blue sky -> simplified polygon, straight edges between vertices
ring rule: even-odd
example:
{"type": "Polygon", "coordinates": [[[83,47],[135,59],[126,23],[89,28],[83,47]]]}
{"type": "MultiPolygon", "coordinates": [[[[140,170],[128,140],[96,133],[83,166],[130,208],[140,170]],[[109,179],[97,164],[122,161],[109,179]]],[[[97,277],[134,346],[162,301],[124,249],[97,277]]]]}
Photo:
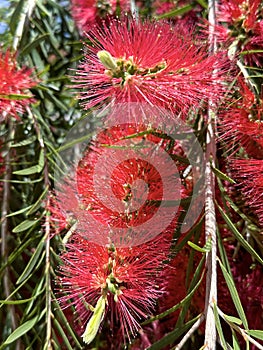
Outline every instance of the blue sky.
{"type": "MultiPolygon", "coordinates": [[[[7,0],[0,0],[0,8],[8,7],[9,5],[9,1],[7,0]]],[[[2,18],[0,16],[0,33],[4,33],[2,32],[6,29],[6,25],[2,22],[2,18]]]]}

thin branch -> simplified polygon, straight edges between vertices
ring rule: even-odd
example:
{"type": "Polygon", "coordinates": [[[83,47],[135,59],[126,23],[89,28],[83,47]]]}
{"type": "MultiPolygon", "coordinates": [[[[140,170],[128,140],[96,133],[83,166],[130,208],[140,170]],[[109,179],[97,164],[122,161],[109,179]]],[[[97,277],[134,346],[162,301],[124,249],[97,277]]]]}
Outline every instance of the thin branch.
{"type": "Polygon", "coordinates": [[[205,318],[203,314],[201,316],[193,325],[185,335],[182,339],[172,350],[178,350],[182,349],[182,348],[187,341],[192,335],[199,327],[205,318]]]}
{"type": "MultiPolygon", "coordinates": [[[[50,350],[52,349],[51,340],[51,334],[52,325],[51,321],[52,319],[51,298],[51,290],[50,269],[50,216],[46,214],[45,225],[45,236],[46,246],[45,250],[46,254],[46,267],[45,271],[46,287],[46,338],[45,349],[50,350]]],[[[49,199],[48,197],[46,205],[49,206],[49,199]]]]}
{"type": "Polygon", "coordinates": [[[239,334],[241,334],[245,341],[248,340],[251,344],[255,345],[258,349],[263,350],[263,346],[254,339],[248,335],[244,329],[233,323],[228,321],[225,316],[225,315],[219,307],[217,306],[218,313],[230,327],[231,328],[235,329],[239,334]]]}
{"type": "Polygon", "coordinates": [[[27,23],[29,18],[30,18],[34,8],[36,5],[36,0],[29,0],[25,2],[21,11],[20,18],[20,19],[16,28],[16,29],[13,41],[13,48],[15,51],[17,50],[24,31],[24,29],[27,23]]]}
{"type": "MultiPolygon", "coordinates": [[[[214,302],[217,302],[217,264],[216,259],[217,251],[216,228],[216,218],[214,197],[215,177],[211,165],[214,165],[216,153],[215,142],[215,114],[213,110],[213,106],[210,102],[208,113],[207,140],[206,138],[206,160],[205,179],[206,183],[205,200],[205,234],[206,242],[211,241],[212,245],[210,252],[207,253],[206,258],[207,273],[206,284],[205,313],[206,320],[205,335],[205,349],[212,350],[216,349],[216,341],[217,337],[215,320],[212,306],[214,302]]],[[[208,0],[209,12],[209,44],[210,52],[212,53],[216,51],[216,40],[214,34],[214,29],[216,21],[216,4],[215,0],[208,0]]]]}

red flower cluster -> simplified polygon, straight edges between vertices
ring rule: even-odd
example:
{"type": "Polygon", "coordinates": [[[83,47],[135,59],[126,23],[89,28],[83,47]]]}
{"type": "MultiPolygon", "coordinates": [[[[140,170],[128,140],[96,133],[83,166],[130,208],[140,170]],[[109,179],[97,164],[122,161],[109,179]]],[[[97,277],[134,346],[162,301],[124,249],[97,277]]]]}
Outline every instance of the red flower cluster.
{"type": "Polygon", "coordinates": [[[63,276],[61,282],[65,295],[59,298],[64,307],[74,305],[81,322],[81,333],[86,324],[86,329],[83,334],[83,338],[86,343],[91,343],[103,322],[108,320],[112,331],[116,332],[120,326],[123,339],[127,335],[129,339],[140,329],[139,321],[147,317],[154,310],[155,302],[164,292],[160,287],[162,280],[160,272],[166,266],[163,262],[167,257],[169,253],[171,234],[162,235],[151,241],[137,247],[125,248],[116,248],[112,245],[102,246],[88,241],[75,234],[73,239],[61,257],[64,264],[61,268],[63,276]]]}
{"type": "Polygon", "coordinates": [[[0,82],[1,80],[0,89],[0,121],[5,119],[9,116],[13,116],[18,118],[18,113],[23,113],[28,105],[33,102],[33,99],[29,89],[35,86],[37,82],[31,78],[32,71],[24,67],[19,69],[14,55],[8,51],[5,53],[0,53],[0,82]]]}
{"type": "Polygon", "coordinates": [[[225,41],[228,38],[231,42],[235,41],[238,50],[245,53],[244,60],[246,64],[251,65],[254,63],[260,67],[262,66],[262,52],[260,52],[263,44],[263,20],[259,8],[262,0],[223,0],[219,7],[219,21],[228,25],[226,27],[222,26],[218,32],[219,38],[225,41]],[[258,53],[257,50],[260,50],[258,53]]]}
{"type": "Polygon", "coordinates": [[[254,209],[258,216],[260,225],[263,226],[263,210],[262,206],[263,196],[263,160],[249,159],[234,159],[230,162],[233,174],[233,178],[237,181],[238,185],[246,200],[250,207],[254,209]]]}
{"type": "Polygon", "coordinates": [[[147,317],[153,311],[154,303],[164,292],[164,275],[159,270],[165,266],[162,261],[167,260],[173,233],[178,221],[177,207],[181,213],[180,200],[191,194],[191,181],[186,178],[182,185],[180,177],[174,179],[174,170],[166,163],[162,164],[157,154],[148,154],[149,150],[145,148],[148,141],[156,151],[161,149],[177,167],[181,175],[188,165],[183,165],[172,156],[185,157],[179,142],[178,144],[162,133],[155,130],[151,130],[142,125],[125,124],[114,126],[99,133],[90,148],[86,150],[76,170],[76,193],[72,194],[72,183],[65,187],[65,191],[57,195],[65,212],[70,212],[77,218],[77,226],[72,234],[72,238],[62,258],[64,264],[61,269],[61,285],[66,295],[59,299],[63,306],[75,305],[77,312],[81,319],[82,326],[87,325],[82,339],[88,343],[92,341],[100,327],[101,321],[109,315],[111,329],[121,327],[123,338],[133,336],[139,328],[139,319],[147,317]],[[143,227],[159,210],[163,199],[178,201],[165,207],[159,222],[143,227]],[[141,157],[132,158],[128,152],[135,146],[141,157]],[[120,245],[122,241],[131,235],[130,247],[120,245]],[[125,237],[115,238],[119,233],[118,228],[125,232],[125,237]],[[170,184],[168,197],[165,197],[165,184],[170,184]],[[156,157],[160,172],[151,164],[156,157]],[[175,179],[179,185],[175,193],[172,184],[175,179]],[[101,161],[105,149],[110,151],[101,161]],[[170,217],[165,225],[165,216],[170,213],[170,217]],[[132,140],[128,145],[121,143],[127,140],[132,140]],[[143,159],[143,151],[147,155],[147,159],[143,159]],[[112,210],[115,204],[118,210],[112,210]],[[160,235],[153,234],[156,230],[160,235]],[[109,166],[113,165],[113,171],[109,166]]]}
{"type": "Polygon", "coordinates": [[[113,16],[117,16],[117,10],[121,11],[121,12],[125,11],[129,11],[130,6],[130,2],[127,0],[72,0],[72,15],[79,29],[84,32],[90,30],[94,24],[101,22],[102,18],[113,16]]]}
{"type": "Polygon", "coordinates": [[[86,153],[78,165],[77,174],[77,184],[78,192],[83,207],[87,208],[96,221],[103,223],[108,228],[133,228],[140,227],[141,235],[144,230],[147,236],[153,233],[147,232],[149,228],[143,229],[143,225],[155,215],[157,211],[161,210],[161,222],[154,222],[156,230],[160,224],[165,227],[170,223],[170,219],[165,226],[166,216],[174,218],[181,199],[185,197],[188,189],[181,183],[181,179],[176,177],[174,165],[182,173],[187,166],[172,160],[173,153],[184,157],[184,153],[179,144],[172,145],[173,140],[165,139],[162,134],[157,131],[151,132],[141,125],[124,124],[120,126],[115,126],[100,133],[94,142],[91,151],[86,153]],[[174,205],[159,208],[163,200],[174,201],[174,205]],[[130,152],[134,147],[141,152],[130,152]],[[130,137],[131,142],[121,142],[130,137]],[[165,188],[169,183],[169,193],[165,188]],[[169,159],[163,157],[163,151],[169,159]],[[155,167],[153,162],[155,157],[155,167]]]}
{"type": "Polygon", "coordinates": [[[215,102],[221,97],[225,90],[225,73],[229,68],[227,59],[223,57],[222,53],[208,56],[207,47],[196,44],[197,40],[193,35],[191,30],[180,26],[174,27],[165,22],[141,22],[134,19],[126,19],[122,21],[114,20],[109,25],[105,23],[90,30],[86,36],[91,45],[87,45],[84,60],[79,66],[73,79],[75,86],[79,91],[78,97],[85,109],[110,103],[141,102],[148,103],[153,106],[160,106],[178,113],[183,116],[191,109],[197,108],[208,99],[215,102]]]}
{"type": "Polygon", "coordinates": [[[263,105],[262,100],[258,101],[254,93],[250,89],[243,79],[239,78],[239,98],[227,109],[222,110],[220,114],[220,124],[221,136],[233,150],[237,150],[240,144],[242,145],[248,155],[254,158],[259,159],[263,157],[263,125],[261,119],[263,111],[263,105]]]}

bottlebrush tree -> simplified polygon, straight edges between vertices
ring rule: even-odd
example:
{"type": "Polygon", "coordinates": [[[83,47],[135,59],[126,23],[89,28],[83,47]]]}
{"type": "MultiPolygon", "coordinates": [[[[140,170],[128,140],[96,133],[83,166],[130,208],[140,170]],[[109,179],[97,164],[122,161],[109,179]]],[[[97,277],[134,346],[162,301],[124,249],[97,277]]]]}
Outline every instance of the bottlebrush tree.
{"type": "Polygon", "coordinates": [[[263,3],[259,0],[150,0],[140,1],[44,0],[12,0],[2,2],[0,14],[0,169],[1,227],[0,350],[50,349],[157,349],[263,349],[263,276],[262,272],[263,228],[263,90],[263,3]]]}

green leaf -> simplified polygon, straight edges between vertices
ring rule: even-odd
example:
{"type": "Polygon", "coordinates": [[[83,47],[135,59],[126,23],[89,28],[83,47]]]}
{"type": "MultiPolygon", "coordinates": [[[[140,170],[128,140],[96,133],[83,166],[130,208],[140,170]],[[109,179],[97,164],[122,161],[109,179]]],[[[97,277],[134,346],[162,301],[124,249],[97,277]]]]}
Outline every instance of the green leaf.
{"type": "Polygon", "coordinates": [[[20,0],[14,11],[10,20],[10,30],[13,35],[14,35],[17,27],[20,21],[21,13],[23,12],[23,8],[24,6],[25,0],[20,0]]]}
{"type": "Polygon", "coordinates": [[[205,245],[204,247],[201,247],[190,241],[187,242],[189,246],[193,248],[195,250],[203,253],[207,253],[207,252],[211,251],[212,243],[211,239],[208,239],[208,240],[205,245]]]}
{"type": "Polygon", "coordinates": [[[27,211],[33,206],[31,204],[30,206],[23,208],[15,212],[8,214],[7,217],[9,217],[13,216],[18,215],[27,211]]]}
{"type": "Polygon", "coordinates": [[[54,301],[55,311],[55,319],[61,319],[65,328],[75,342],[79,349],[82,349],[82,347],[77,338],[75,333],[70,326],[68,321],[63,312],[61,309],[60,305],[57,302],[53,293],[52,292],[52,297],[54,301]]]}
{"type": "Polygon", "coordinates": [[[228,272],[226,268],[223,266],[222,262],[218,259],[220,266],[222,271],[229,290],[234,304],[235,306],[239,316],[245,328],[248,329],[248,325],[245,313],[241,302],[236,288],[232,277],[228,272]]]}
{"type": "Polygon", "coordinates": [[[30,228],[35,225],[38,221],[39,220],[26,220],[22,222],[13,229],[12,232],[17,233],[24,231],[30,228]]]}
{"type": "Polygon", "coordinates": [[[197,3],[201,5],[204,9],[207,9],[208,8],[207,1],[203,0],[196,0],[197,3]]]}
{"type": "Polygon", "coordinates": [[[28,299],[14,300],[0,300],[1,305],[2,304],[15,305],[23,304],[33,300],[37,297],[35,296],[32,297],[28,299]]]}
{"type": "Polygon", "coordinates": [[[237,336],[234,330],[232,328],[232,336],[233,346],[233,350],[241,350],[239,344],[237,336]]]}
{"type": "Polygon", "coordinates": [[[233,316],[231,316],[224,314],[224,318],[228,321],[235,324],[240,325],[242,325],[242,321],[238,318],[233,316]]]}
{"type": "Polygon", "coordinates": [[[19,284],[23,282],[28,276],[32,271],[36,265],[39,261],[40,254],[41,254],[44,248],[44,239],[42,239],[38,245],[35,251],[31,257],[26,267],[21,275],[18,279],[16,283],[17,284],[19,284]]]}
{"type": "Polygon", "coordinates": [[[221,343],[223,347],[223,349],[227,349],[227,346],[223,331],[221,325],[219,316],[217,308],[217,306],[214,302],[213,310],[214,312],[215,322],[218,334],[221,341],[221,343]]]}
{"type": "Polygon", "coordinates": [[[32,98],[32,95],[20,94],[12,94],[4,95],[0,94],[0,98],[10,100],[21,100],[28,99],[32,98]]]}
{"type": "Polygon", "coordinates": [[[232,275],[231,270],[231,268],[228,259],[227,255],[223,242],[222,238],[218,229],[217,230],[217,236],[218,248],[220,255],[221,260],[223,264],[226,268],[229,274],[232,275]]]}
{"type": "Polygon", "coordinates": [[[225,174],[218,169],[212,166],[211,165],[212,170],[216,176],[220,178],[222,180],[228,181],[230,183],[235,184],[236,182],[225,174]]]}
{"type": "Polygon", "coordinates": [[[17,143],[15,143],[11,144],[11,147],[20,147],[28,145],[32,143],[36,140],[36,137],[34,136],[27,138],[17,143]]]}
{"type": "Polygon", "coordinates": [[[24,47],[24,48],[21,52],[21,54],[22,56],[27,54],[29,53],[43,41],[48,37],[49,37],[49,33],[44,33],[46,34],[43,34],[39,36],[33,41],[24,47]]]}
{"type": "Polygon", "coordinates": [[[194,6],[193,4],[189,4],[182,7],[173,9],[173,10],[161,15],[157,16],[156,15],[156,19],[161,19],[170,18],[183,15],[184,14],[188,12],[195,7],[194,6]]]}
{"type": "Polygon", "coordinates": [[[71,345],[63,329],[59,323],[55,318],[54,320],[54,324],[57,330],[61,336],[62,340],[63,340],[63,344],[65,344],[69,350],[74,350],[71,345]]]}
{"type": "Polygon", "coordinates": [[[12,174],[19,175],[31,175],[36,173],[40,173],[42,170],[42,168],[38,165],[34,165],[34,166],[24,169],[12,172],[14,173],[12,174]]]}
{"type": "Polygon", "coordinates": [[[106,305],[106,298],[103,294],[98,300],[95,307],[93,311],[93,315],[91,317],[88,322],[85,330],[83,334],[82,335],[83,340],[86,344],[90,344],[94,339],[96,336],[102,321],[104,317],[106,305]]]}
{"type": "Polygon", "coordinates": [[[44,150],[45,149],[41,149],[39,157],[38,165],[41,170],[43,169],[45,163],[44,150]]]}
{"type": "Polygon", "coordinates": [[[39,198],[37,200],[31,207],[27,213],[27,215],[31,215],[33,213],[42,205],[43,201],[43,199],[48,191],[48,185],[41,194],[39,198]]]}
{"type": "Polygon", "coordinates": [[[171,332],[166,335],[161,339],[149,347],[148,346],[147,350],[159,350],[170,344],[171,344],[183,334],[189,330],[193,325],[201,316],[199,314],[197,317],[191,320],[184,325],[183,325],[180,327],[176,328],[171,332]]]}
{"type": "MultiPolygon", "coordinates": [[[[199,282],[201,274],[202,272],[202,277],[203,279],[203,274],[204,272],[203,267],[205,259],[205,255],[203,255],[197,267],[194,272],[194,274],[189,287],[187,293],[190,293],[195,287],[198,282],[199,282]]],[[[181,327],[179,326],[183,325],[185,317],[189,309],[190,304],[190,300],[186,301],[188,302],[185,302],[179,315],[178,318],[176,325],[176,326],[181,327]]]]}
{"type": "Polygon", "coordinates": [[[47,16],[51,18],[52,16],[52,15],[47,9],[41,2],[42,1],[37,1],[36,4],[39,9],[47,16]]]}
{"type": "Polygon", "coordinates": [[[24,323],[16,329],[15,329],[13,333],[9,336],[1,347],[2,350],[2,347],[13,342],[18,339],[23,335],[33,328],[36,323],[37,323],[39,316],[37,316],[32,319],[24,323]]]}
{"type": "Polygon", "coordinates": [[[263,340],[263,330],[248,330],[247,332],[249,335],[259,339],[263,340]]]}
{"type": "Polygon", "coordinates": [[[38,164],[28,168],[12,172],[14,173],[12,174],[19,175],[31,175],[36,173],[40,173],[43,169],[45,161],[44,156],[44,151],[42,148],[40,151],[38,164]]]}
{"type": "Polygon", "coordinates": [[[239,232],[228,216],[218,204],[217,205],[217,206],[223,218],[234,235],[235,237],[246,250],[257,260],[263,265],[263,260],[258,254],[239,232]]]}
{"type": "Polygon", "coordinates": [[[160,314],[156,316],[154,316],[147,320],[142,323],[142,325],[145,325],[157,320],[161,319],[167,316],[177,310],[184,305],[189,302],[192,298],[196,290],[197,290],[201,283],[203,279],[204,275],[204,270],[203,273],[201,277],[196,284],[192,290],[187,295],[187,296],[178,303],[169,309],[160,314]]]}

